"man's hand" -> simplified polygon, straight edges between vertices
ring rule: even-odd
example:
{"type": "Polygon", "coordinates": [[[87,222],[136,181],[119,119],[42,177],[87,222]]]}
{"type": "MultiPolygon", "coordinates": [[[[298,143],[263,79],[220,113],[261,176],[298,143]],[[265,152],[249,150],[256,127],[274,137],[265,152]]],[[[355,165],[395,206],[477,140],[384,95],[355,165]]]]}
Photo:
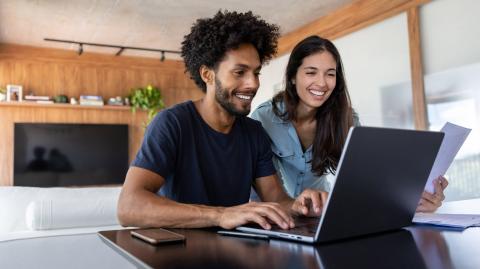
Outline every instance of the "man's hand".
{"type": "Polygon", "coordinates": [[[296,199],[292,205],[292,210],[294,214],[309,216],[320,216],[322,212],[323,207],[327,201],[328,193],[326,192],[309,189],[305,189],[296,199]]]}
{"type": "Polygon", "coordinates": [[[294,224],[293,220],[289,213],[282,208],[280,204],[271,202],[252,202],[245,204],[231,207],[223,208],[219,218],[218,226],[219,226],[225,229],[232,229],[247,223],[251,222],[259,224],[263,228],[268,230],[272,228],[270,223],[274,223],[284,229],[294,228],[294,224]]]}
{"type": "Polygon", "coordinates": [[[448,182],[445,177],[441,176],[434,180],[434,195],[424,191],[420,200],[417,207],[416,212],[433,212],[437,210],[442,204],[442,202],[445,198],[444,191],[447,186],[448,186],[448,182]]]}

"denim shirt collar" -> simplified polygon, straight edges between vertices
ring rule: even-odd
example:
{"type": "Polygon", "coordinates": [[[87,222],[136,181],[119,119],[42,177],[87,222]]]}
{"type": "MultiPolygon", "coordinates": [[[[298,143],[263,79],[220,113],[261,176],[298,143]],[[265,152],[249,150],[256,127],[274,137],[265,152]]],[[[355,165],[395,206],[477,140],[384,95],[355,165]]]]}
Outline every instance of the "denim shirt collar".
{"type": "MultiPolygon", "coordinates": [[[[274,104],[272,100],[272,109],[273,111],[273,106],[277,105],[276,106],[281,114],[285,113],[285,105],[283,101],[279,102],[278,102],[274,104]]],[[[272,118],[272,122],[284,124],[287,124],[291,122],[284,120],[280,117],[276,115],[272,118]]]]}

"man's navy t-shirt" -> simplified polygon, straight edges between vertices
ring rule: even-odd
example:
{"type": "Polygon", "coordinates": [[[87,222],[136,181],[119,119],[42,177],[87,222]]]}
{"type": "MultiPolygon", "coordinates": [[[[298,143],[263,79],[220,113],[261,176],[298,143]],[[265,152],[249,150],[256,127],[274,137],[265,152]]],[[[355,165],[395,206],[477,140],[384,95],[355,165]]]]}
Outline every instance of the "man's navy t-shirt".
{"type": "Polygon", "coordinates": [[[142,145],[132,165],[150,170],[165,178],[165,183],[158,193],[181,203],[200,204],[215,206],[233,206],[248,202],[251,188],[254,179],[275,174],[275,169],[272,162],[272,154],[269,140],[260,123],[247,117],[237,117],[229,133],[225,134],[215,131],[203,120],[192,101],[188,101],[162,111],[156,116],[147,129],[142,145]]]}

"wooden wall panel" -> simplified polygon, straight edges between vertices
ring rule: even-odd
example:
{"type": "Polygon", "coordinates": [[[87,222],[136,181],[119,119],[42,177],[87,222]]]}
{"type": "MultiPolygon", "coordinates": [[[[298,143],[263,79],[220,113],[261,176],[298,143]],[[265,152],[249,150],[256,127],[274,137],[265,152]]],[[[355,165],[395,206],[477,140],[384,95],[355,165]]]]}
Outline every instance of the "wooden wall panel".
{"type": "Polygon", "coordinates": [[[318,35],[331,40],[341,37],[400,13],[406,11],[411,8],[430,2],[432,0],[357,0],[306,25],[296,30],[284,35],[279,39],[279,43],[277,56],[289,53],[298,42],[311,35],[318,35]]]}
{"type": "Polygon", "coordinates": [[[100,95],[107,99],[111,97],[128,95],[131,89],[149,84],[159,87],[165,96],[165,104],[169,106],[191,98],[198,98],[204,95],[201,92],[184,72],[183,62],[179,61],[166,60],[162,62],[156,59],[133,57],[106,55],[94,53],[88,53],[78,56],[75,51],[42,48],[5,44],[0,44],[0,87],[9,84],[18,84],[24,86],[24,94],[32,91],[37,95],[53,95],[64,94],[70,97],[77,97],[82,94],[100,95]],[[176,91],[186,91],[192,94],[183,95],[181,100],[175,99],[176,91]]]}
{"type": "MultiPolygon", "coordinates": [[[[41,48],[7,44],[0,44],[0,86],[4,87],[8,84],[14,84],[23,85],[24,95],[32,91],[37,95],[53,95],[64,94],[70,97],[77,97],[82,94],[101,95],[106,100],[110,97],[128,95],[131,89],[149,84],[159,87],[164,97],[164,102],[167,107],[190,99],[195,100],[203,97],[203,92],[199,90],[184,71],[183,61],[167,61],[162,62],[156,59],[107,55],[88,53],[78,56],[75,51],[41,48]]],[[[0,103],[0,161],[0,185],[13,185],[13,127],[15,122],[93,123],[121,123],[129,125],[130,145],[130,158],[132,159],[139,147],[143,137],[143,123],[147,113],[139,112],[134,115],[127,107],[116,107],[94,108],[81,106],[61,105],[42,105],[19,103],[0,103]]]]}

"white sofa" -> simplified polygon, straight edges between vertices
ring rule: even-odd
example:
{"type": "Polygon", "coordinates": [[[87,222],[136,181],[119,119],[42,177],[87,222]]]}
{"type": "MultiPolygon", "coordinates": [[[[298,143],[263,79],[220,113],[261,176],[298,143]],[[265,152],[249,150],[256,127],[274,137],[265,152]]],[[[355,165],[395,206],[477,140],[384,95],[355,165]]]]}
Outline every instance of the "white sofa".
{"type": "Polygon", "coordinates": [[[47,188],[25,187],[0,187],[0,235],[31,231],[38,231],[92,227],[115,226],[120,227],[116,216],[116,207],[121,187],[96,187],[74,188],[47,188]]]}

